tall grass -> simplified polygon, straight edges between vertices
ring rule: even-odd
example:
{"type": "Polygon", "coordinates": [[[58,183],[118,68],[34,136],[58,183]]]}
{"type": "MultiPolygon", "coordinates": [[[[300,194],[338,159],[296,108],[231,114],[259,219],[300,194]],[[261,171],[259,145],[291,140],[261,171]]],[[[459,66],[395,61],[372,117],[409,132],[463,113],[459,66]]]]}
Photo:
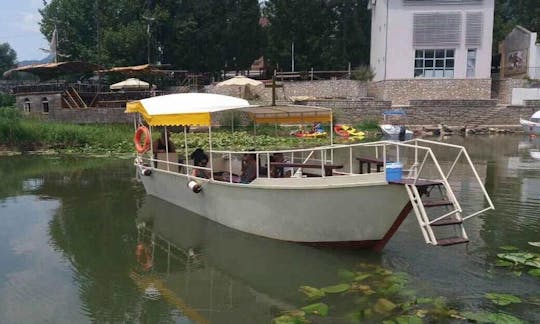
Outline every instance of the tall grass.
{"type": "Polygon", "coordinates": [[[133,134],[133,127],[128,125],[103,125],[99,124],[91,125],[80,125],[36,120],[23,118],[17,109],[11,108],[0,108],[0,145],[23,151],[27,150],[46,149],[63,149],[99,152],[105,151],[126,152],[133,152],[132,138],[133,134]]]}

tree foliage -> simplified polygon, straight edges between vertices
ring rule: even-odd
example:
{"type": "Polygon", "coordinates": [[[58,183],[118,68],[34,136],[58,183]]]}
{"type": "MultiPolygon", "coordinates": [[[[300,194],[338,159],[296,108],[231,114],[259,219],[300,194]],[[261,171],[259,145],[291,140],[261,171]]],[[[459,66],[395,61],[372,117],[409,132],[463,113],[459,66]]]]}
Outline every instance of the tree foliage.
{"type": "Polygon", "coordinates": [[[294,61],[296,70],[307,70],[313,67],[317,69],[343,69],[349,62],[354,66],[369,63],[370,23],[370,13],[367,9],[367,0],[356,1],[352,0],[267,0],[265,8],[265,13],[270,22],[268,29],[268,45],[267,52],[270,60],[278,67],[287,70],[291,68],[292,46],[294,42],[294,61]]]}
{"type": "Polygon", "coordinates": [[[41,32],[50,39],[56,27],[59,35],[58,51],[68,55],[71,60],[83,60],[110,66],[134,65],[148,63],[168,63],[174,68],[182,68],[197,71],[216,71],[224,68],[243,69],[248,68],[252,61],[262,54],[262,30],[258,23],[260,15],[258,0],[227,0],[223,1],[203,0],[164,0],[160,1],[146,0],[102,0],[90,1],[68,0],[50,0],[42,10],[41,32]]]}
{"type": "Polygon", "coordinates": [[[495,0],[495,6],[494,29],[493,35],[494,43],[493,43],[495,51],[498,45],[505,37],[516,25],[520,25],[534,32],[540,32],[540,5],[538,0],[495,0]]]}
{"type": "Polygon", "coordinates": [[[4,72],[10,69],[15,65],[16,59],[16,53],[11,47],[8,43],[1,43],[0,46],[0,78],[4,72]]]}
{"type": "MultiPolygon", "coordinates": [[[[69,0],[47,0],[42,11],[41,32],[50,39],[56,27],[59,37],[58,52],[68,55],[62,59],[89,61],[107,66],[117,66],[143,64],[148,62],[169,64],[172,68],[206,72],[248,69],[251,63],[262,55],[275,67],[285,70],[291,70],[292,44],[294,43],[295,70],[308,70],[312,68],[321,70],[344,69],[349,63],[354,67],[369,64],[371,12],[367,8],[367,0],[183,0],[99,0],[91,1],[69,0]],[[261,28],[259,20],[263,16],[268,19],[269,25],[261,28]],[[260,2],[264,6],[261,13],[260,2]]],[[[540,7],[537,0],[495,0],[494,52],[498,44],[515,25],[519,24],[533,31],[540,32],[540,7]]],[[[2,51],[0,68],[5,69],[2,51]]]]}

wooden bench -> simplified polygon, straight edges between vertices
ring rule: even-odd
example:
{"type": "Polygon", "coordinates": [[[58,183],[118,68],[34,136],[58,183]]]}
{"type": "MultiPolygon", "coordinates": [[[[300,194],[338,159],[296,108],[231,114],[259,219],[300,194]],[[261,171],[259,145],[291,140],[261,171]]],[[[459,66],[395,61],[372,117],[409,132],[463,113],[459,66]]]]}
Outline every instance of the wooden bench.
{"type": "Polygon", "coordinates": [[[332,170],[336,169],[340,169],[343,168],[343,165],[325,164],[324,165],[318,164],[307,164],[301,163],[279,162],[270,162],[270,166],[273,167],[281,167],[285,168],[287,167],[296,168],[315,169],[319,169],[324,168],[325,174],[325,176],[332,176],[332,170]]]}
{"type": "Polygon", "coordinates": [[[376,165],[377,172],[381,172],[381,169],[384,165],[384,161],[382,160],[377,159],[368,157],[357,157],[356,159],[359,163],[359,174],[363,174],[363,165],[366,164],[367,166],[367,173],[371,173],[371,165],[372,163],[376,165]]]}

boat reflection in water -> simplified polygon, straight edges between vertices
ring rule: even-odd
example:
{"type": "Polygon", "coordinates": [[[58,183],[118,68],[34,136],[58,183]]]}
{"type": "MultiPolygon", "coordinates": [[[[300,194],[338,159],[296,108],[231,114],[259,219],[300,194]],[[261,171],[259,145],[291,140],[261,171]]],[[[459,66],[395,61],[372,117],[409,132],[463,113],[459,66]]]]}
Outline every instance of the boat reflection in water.
{"type": "Polygon", "coordinates": [[[526,149],[529,154],[530,157],[536,160],[540,160],[540,136],[528,136],[520,142],[518,146],[518,150],[526,149]]]}
{"type": "MultiPolygon", "coordinates": [[[[263,238],[230,229],[152,196],[147,196],[137,215],[138,243],[135,255],[138,262],[138,270],[132,272],[131,277],[148,299],[161,299],[177,308],[182,314],[197,323],[268,323],[283,310],[290,310],[306,305],[298,289],[301,285],[324,286],[338,283],[338,270],[353,267],[359,256],[359,252],[324,250],[302,245],[263,238]]],[[[365,262],[368,257],[380,258],[370,252],[362,257],[365,262]]]]}

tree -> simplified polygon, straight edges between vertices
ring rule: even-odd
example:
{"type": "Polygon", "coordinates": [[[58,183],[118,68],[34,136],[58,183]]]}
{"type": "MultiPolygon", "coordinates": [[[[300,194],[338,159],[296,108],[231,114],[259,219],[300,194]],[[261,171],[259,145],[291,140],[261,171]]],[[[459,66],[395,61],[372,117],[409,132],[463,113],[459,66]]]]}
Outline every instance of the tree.
{"type": "Polygon", "coordinates": [[[498,45],[505,37],[516,25],[520,25],[534,32],[540,32],[540,7],[537,0],[496,0],[495,7],[493,41],[493,48],[494,52],[498,52],[498,45]]]}
{"type": "Polygon", "coordinates": [[[367,8],[367,1],[341,0],[268,0],[265,5],[265,14],[270,22],[268,33],[268,53],[271,60],[282,68],[291,70],[292,46],[294,42],[294,54],[295,70],[307,70],[313,67],[317,69],[342,69],[347,66],[349,62],[353,65],[365,64],[369,63],[370,14],[367,8]]]}
{"type": "Polygon", "coordinates": [[[0,46],[0,77],[6,71],[13,68],[15,66],[16,58],[17,57],[16,53],[11,47],[8,43],[1,43],[0,46]]]}

